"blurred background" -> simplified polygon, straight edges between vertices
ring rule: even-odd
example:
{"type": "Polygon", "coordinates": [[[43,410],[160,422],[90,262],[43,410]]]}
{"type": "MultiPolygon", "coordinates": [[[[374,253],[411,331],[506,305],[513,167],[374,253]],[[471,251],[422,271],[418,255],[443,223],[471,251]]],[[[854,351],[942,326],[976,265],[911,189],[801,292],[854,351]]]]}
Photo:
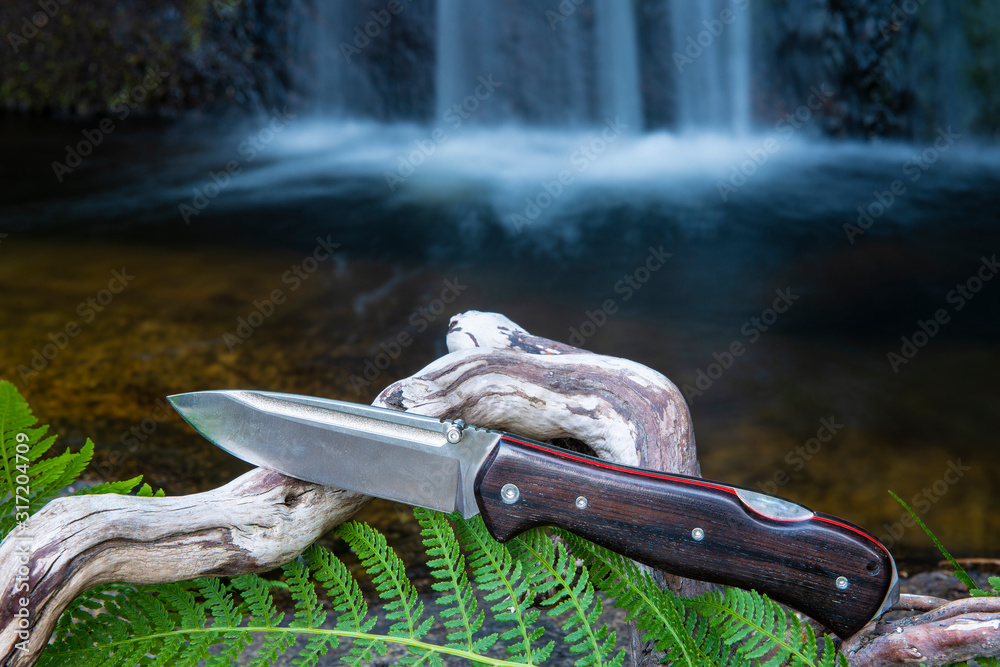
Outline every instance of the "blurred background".
{"type": "MultiPolygon", "coordinates": [[[[98,446],[93,479],[123,479],[136,474],[173,495],[213,488],[247,468],[194,435],[164,404],[165,395],[198,389],[257,388],[369,402],[381,388],[441,356],[449,317],[470,309],[501,312],[534,333],[652,366],[679,385],[691,404],[704,476],[773,492],[865,525],[904,559],[936,561],[935,550],[886,492],[892,488],[961,556],[1000,556],[998,481],[1000,270],[1000,7],[984,0],[330,0],[7,0],[0,9],[0,376],[15,383],[41,418],[74,447],[89,435],[98,446]]],[[[380,503],[365,511],[401,546],[418,539],[402,508],[380,503]]]]}

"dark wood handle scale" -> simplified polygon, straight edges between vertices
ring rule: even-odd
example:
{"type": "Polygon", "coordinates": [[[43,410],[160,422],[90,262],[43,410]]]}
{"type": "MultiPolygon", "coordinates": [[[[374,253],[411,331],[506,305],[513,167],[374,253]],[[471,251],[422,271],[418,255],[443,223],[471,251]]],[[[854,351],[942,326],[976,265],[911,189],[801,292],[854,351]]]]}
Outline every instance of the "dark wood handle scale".
{"type": "Polygon", "coordinates": [[[783,499],[703,479],[622,466],[505,434],[476,479],[476,499],[489,532],[503,542],[536,525],[558,526],[640,562],[676,575],[757,591],[812,617],[841,637],[848,638],[894,602],[898,591],[895,565],[889,552],[870,533],[842,519],[817,513],[783,499]]]}

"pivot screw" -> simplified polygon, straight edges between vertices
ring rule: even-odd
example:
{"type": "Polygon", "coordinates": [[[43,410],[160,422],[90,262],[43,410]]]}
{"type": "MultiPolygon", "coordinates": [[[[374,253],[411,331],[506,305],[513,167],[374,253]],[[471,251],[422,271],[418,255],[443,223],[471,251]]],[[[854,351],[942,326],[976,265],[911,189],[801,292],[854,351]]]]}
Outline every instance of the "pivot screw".
{"type": "Polygon", "coordinates": [[[448,427],[446,434],[446,438],[449,443],[454,444],[460,442],[463,436],[463,430],[467,424],[462,420],[457,420],[448,427]]]}
{"type": "Polygon", "coordinates": [[[501,488],[501,498],[505,504],[514,504],[519,498],[519,490],[516,485],[508,483],[501,488]]]}
{"type": "Polygon", "coordinates": [[[588,508],[588,501],[586,497],[582,496],[577,496],[575,503],[576,507],[582,510],[588,508]]]}
{"type": "Polygon", "coordinates": [[[700,528],[694,528],[691,533],[692,537],[695,541],[701,541],[705,538],[705,533],[703,529],[699,527],[700,528]]]}
{"type": "Polygon", "coordinates": [[[849,585],[848,579],[844,576],[838,576],[835,583],[838,589],[843,590],[847,589],[849,585]]]}

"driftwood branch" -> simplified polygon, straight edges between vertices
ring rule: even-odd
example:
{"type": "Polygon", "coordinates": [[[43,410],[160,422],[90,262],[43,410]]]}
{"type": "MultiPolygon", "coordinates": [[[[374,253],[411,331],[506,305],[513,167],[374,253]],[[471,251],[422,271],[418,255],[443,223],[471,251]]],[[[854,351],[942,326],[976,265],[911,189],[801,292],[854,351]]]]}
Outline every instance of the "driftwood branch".
{"type": "MultiPolygon", "coordinates": [[[[265,571],[290,561],[325,532],[349,518],[371,499],[367,496],[298,481],[264,469],[256,469],[226,485],[206,493],[170,498],[143,498],[109,495],[71,497],[53,501],[0,544],[0,665],[31,665],[36,661],[59,616],[73,598],[89,587],[113,581],[146,584],[265,571]],[[28,593],[17,592],[24,582],[28,593]]],[[[692,475],[699,474],[691,419],[681,394],[664,376],[635,362],[593,354],[530,334],[503,316],[472,311],[453,318],[447,337],[449,354],[382,391],[374,404],[438,417],[461,418],[478,425],[510,430],[528,437],[586,448],[598,456],[618,462],[692,475]]],[[[889,624],[872,624],[841,647],[854,665],[899,664],[916,661],[934,666],[979,655],[998,655],[1000,611],[994,598],[938,604],[932,599],[903,599],[903,606],[926,613],[889,624]]],[[[652,664],[657,655],[632,632],[634,664],[652,664]]],[[[661,584],[683,594],[697,593],[704,585],[661,575],[661,584]]]]}
{"type": "Polygon", "coordinates": [[[54,499],[0,544],[0,657],[0,664],[16,666],[32,665],[46,644],[60,614],[75,597],[90,587],[111,582],[150,584],[185,580],[203,576],[219,576],[268,571],[293,559],[319,537],[354,514],[370,500],[368,496],[302,482],[260,467],[215,490],[186,496],[149,498],[108,494],[54,499]]]}
{"type": "MultiPolygon", "coordinates": [[[[264,469],[256,469],[216,490],[188,496],[159,498],[107,495],[69,497],[53,501],[0,545],[0,665],[33,665],[64,608],[86,588],[113,581],[147,584],[266,571],[288,562],[324,533],[350,517],[371,499],[367,496],[301,482],[264,469]],[[25,606],[16,592],[25,578],[28,589],[25,606]]],[[[535,439],[567,439],[589,446],[597,455],[620,462],[692,474],[698,474],[690,417],[680,392],[663,376],[637,363],[593,354],[530,334],[500,315],[472,312],[453,318],[447,341],[451,352],[416,374],[387,388],[373,404],[439,417],[462,418],[482,426],[507,429],[535,439]]],[[[677,580],[673,581],[677,591],[685,587],[677,580]]]]}
{"type": "Polygon", "coordinates": [[[874,622],[842,644],[841,649],[853,667],[887,667],[920,664],[929,667],[938,667],[979,657],[1000,657],[1000,598],[992,597],[966,598],[950,602],[928,596],[902,595],[894,610],[903,611],[919,611],[924,613],[888,623],[874,622]]]}

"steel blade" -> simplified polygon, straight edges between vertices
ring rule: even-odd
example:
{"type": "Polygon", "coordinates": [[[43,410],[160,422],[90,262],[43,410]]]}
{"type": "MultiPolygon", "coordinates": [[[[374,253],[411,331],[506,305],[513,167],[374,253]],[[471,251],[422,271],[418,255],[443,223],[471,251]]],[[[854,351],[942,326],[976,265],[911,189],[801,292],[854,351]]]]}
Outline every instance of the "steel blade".
{"type": "Polygon", "coordinates": [[[447,512],[458,510],[466,518],[479,512],[472,489],[477,471],[500,438],[498,433],[468,426],[461,430],[461,439],[455,443],[448,441],[449,427],[454,431],[455,423],[424,416],[322,398],[267,392],[228,390],[185,393],[167,397],[179,414],[206,439],[240,459],[306,481],[447,512]]]}

